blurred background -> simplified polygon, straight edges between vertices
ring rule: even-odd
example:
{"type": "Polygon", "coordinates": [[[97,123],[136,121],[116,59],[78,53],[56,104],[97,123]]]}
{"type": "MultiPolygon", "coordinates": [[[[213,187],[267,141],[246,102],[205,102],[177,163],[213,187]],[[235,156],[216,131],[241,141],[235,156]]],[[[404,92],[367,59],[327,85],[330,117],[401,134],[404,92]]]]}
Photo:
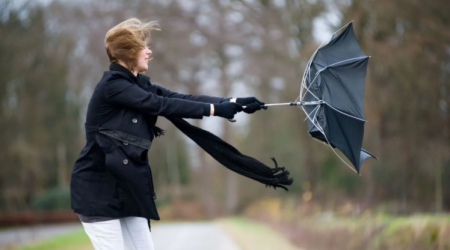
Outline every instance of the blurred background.
{"type": "Polygon", "coordinates": [[[229,97],[255,96],[266,103],[294,101],[298,97],[301,79],[307,62],[316,48],[341,26],[353,20],[357,38],[365,54],[370,55],[365,94],[366,125],[363,147],[377,156],[379,160],[368,159],[363,165],[360,176],[346,167],[329,148],[314,141],[308,135],[303,113],[295,107],[273,107],[252,115],[238,114],[236,124],[220,118],[207,118],[190,122],[218,135],[245,153],[273,167],[271,156],[291,172],[294,182],[288,191],[267,189],[261,184],[237,175],[223,167],[161,117],[157,125],[167,130],[166,135],[155,140],[149,155],[162,220],[220,220],[231,234],[247,223],[257,223],[276,231],[296,247],[306,249],[450,249],[450,216],[450,126],[450,2],[446,0],[335,0],[86,0],[0,0],[0,234],[16,227],[77,220],[70,208],[69,182],[72,167],[85,142],[83,125],[87,105],[95,85],[109,65],[103,42],[106,31],[129,17],[159,21],[162,31],[153,33],[151,47],[153,58],[146,73],[154,83],[178,92],[229,97]]]}

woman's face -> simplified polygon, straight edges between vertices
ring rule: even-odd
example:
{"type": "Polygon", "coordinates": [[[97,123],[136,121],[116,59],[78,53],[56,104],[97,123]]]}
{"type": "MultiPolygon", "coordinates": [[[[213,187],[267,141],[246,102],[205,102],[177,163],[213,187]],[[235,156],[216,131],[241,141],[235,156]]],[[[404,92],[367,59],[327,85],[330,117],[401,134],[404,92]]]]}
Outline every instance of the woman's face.
{"type": "Polygon", "coordinates": [[[146,48],[142,50],[138,53],[137,58],[137,62],[136,69],[134,69],[138,72],[143,72],[147,70],[148,68],[148,63],[150,59],[152,52],[148,47],[144,47],[146,48]]]}

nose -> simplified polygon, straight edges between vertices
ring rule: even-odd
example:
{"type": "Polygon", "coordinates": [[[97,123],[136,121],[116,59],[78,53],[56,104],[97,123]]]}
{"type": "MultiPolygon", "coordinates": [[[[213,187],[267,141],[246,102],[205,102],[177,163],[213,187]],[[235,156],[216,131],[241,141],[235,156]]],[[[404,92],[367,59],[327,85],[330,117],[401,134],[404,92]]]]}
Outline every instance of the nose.
{"type": "Polygon", "coordinates": [[[152,53],[152,52],[149,48],[147,51],[147,55],[149,55],[149,57],[152,53]]]}

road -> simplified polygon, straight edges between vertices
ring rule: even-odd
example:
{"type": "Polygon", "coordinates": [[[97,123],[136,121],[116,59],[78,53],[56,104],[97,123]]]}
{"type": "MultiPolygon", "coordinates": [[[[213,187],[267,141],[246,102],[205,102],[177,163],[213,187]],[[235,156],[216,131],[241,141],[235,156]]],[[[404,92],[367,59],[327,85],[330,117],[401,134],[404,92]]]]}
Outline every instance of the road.
{"type": "Polygon", "coordinates": [[[154,239],[155,249],[160,250],[209,250],[213,249],[218,250],[240,250],[241,248],[216,224],[212,222],[185,222],[181,223],[162,223],[152,226],[152,238],[154,239]]]}
{"type": "MultiPolygon", "coordinates": [[[[154,223],[152,226],[152,236],[157,250],[208,250],[212,249],[219,250],[238,250],[242,249],[214,222],[182,222],[180,223],[154,223]]],[[[37,226],[28,228],[12,229],[0,231],[0,250],[15,243],[25,244],[37,239],[44,239],[82,229],[81,223],[72,224],[37,226]]]]}

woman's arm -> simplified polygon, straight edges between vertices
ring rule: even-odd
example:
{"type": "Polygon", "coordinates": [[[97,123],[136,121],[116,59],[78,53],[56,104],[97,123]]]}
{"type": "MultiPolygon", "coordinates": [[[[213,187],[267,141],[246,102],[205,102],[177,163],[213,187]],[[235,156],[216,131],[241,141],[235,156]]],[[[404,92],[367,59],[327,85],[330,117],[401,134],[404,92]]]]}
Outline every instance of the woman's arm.
{"type": "Polygon", "coordinates": [[[230,100],[232,98],[226,98],[218,97],[203,95],[199,95],[181,94],[170,90],[165,88],[158,85],[155,85],[155,87],[161,90],[163,95],[164,96],[170,98],[174,98],[187,100],[199,102],[210,103],[220,103],[225,102],[230,100]]]}
{"type": "Polygon", "coordinates": [[[141,112],[152,115],[173,116],[184,118],[195,118],[199,119],[206,115],[209,116],[211,111],[210,108],[210,104],[196,101],[171,98],[164,96],[160,96],[147,92],[136,85],[122,79],[112,78],[105,83],[104,88],[105,98],[107,102],[135,109],[141,112]]]}
{"type": "MultiPolygon", "coordinates": [[[[213,103],[213,104],[229,102],[233,103],[237,103],[243,106],[247,106],[245,107],[244,112],[251,114],[261,109],[267,109],[267,107],[264,107],[265,103],[260,101],[255,97],[249,97],[231,98],[233,97],[225,98],[217,97],[202,95],[190,95],[182,94],[175,92],[173,92],[167,89],[157,85],[155,85],[156,88],[161,90],[163,96],[170,98],[175,98],[195,101],[207,103],[213,103]]],[[[212,106],[212,110],[211,114],[214,114],[212,106]]]]}
{"type": "Polygon", "coordinates": [[[204,116],[208,116],[212,115],[232,119],[237,112],[244,110],[240,104],[226,102],[217,104],[199,102],[181,99],[164,97],[146,91],[134,84],[122,79],[115,79],[111,78],[104,83],[104,92],[106,101],[112,104],[128,107],[150,115],[173,116],[183,118],[195,118],[200,119],[204,116]]]}

